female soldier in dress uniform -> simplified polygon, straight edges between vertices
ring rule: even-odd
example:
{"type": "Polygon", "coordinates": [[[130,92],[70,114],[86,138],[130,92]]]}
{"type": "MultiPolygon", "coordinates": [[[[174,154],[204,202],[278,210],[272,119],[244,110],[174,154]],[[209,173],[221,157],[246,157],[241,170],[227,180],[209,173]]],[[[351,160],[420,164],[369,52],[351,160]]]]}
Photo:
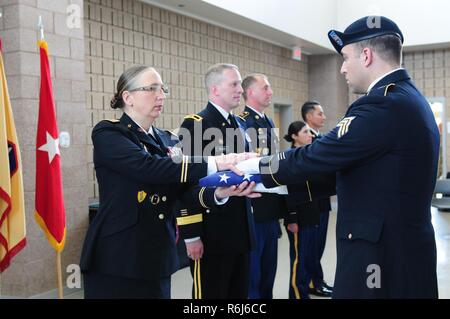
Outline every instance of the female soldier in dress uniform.
{"type": "MultiPolygon", "coordinates": [[[[309,285],[314,267],[316,249],[315,230],[320,221],[320,208],[317,200],[313,200],[312,194],[322,193],[323,189],[330,189],[330,193],[333,194],[335,189],[334,178],[327,183],[323,181],[310,181],[289,187],[289,195],[285,198],[287,199],[288,213],[285,219],[285,224],[290,244],[290,274],[289,299],[309,299],[309,285]],[[300,197],[298,191],[306,189],[303,193],[310,194],[308,199],[300,197]]],[[[288,133],[283,137],[286,141],[291,142],[291,148],[296,148],[311,144],[313,136],[308,125],[302,121],[295,121],[288,127],[288,133]]]]}
{"type": "Polygon", "coordinates": [[[249,155],[238,155],[211,157],[204,159],[184,156],[171,147],[177,139],[171,133],[155,128],[152,123],[161,115],[165,98],[168,91],[157,71],[151,67],[137,66],[125,71],[118,80],[116,93],[111,102],[111,107],[123,109],[123,114],[120,120],[102,120],[94,128],[92,134],[94,150],[94,163],[99,187],[100,201],[99,209],[88,230],[84,244],[80,263],[84,278],[85,298],[170,298],[170,277],[179,267],[175,238],[175,225],[173,213],[173,205],[177,199],[194,204],[200,205],[200,201],[208,205],[216,205],[230,196],[244,196],[251,193],[253,185],[240,185],[239,187],[202,189],[197,186],[186,186],[190,183],[197,184],[198,179],[217,169],[234,169],[233,164],[249,155]]]}

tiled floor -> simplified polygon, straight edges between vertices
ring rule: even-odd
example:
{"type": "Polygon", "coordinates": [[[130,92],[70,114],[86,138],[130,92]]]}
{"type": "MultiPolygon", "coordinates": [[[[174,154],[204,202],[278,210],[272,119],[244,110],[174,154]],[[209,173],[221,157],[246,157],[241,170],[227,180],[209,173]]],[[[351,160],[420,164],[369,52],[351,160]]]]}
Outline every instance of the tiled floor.
{"type": "MultiPolygon", "coordinates": [[[[450,212],[440,212],[432,208],[433,222],[435,228],[438,254],[438,277],[440,298],[450,299],[450,212]]],[[[289,269],[289,248],[287,236],[284,232],[279,242],[279,251],[277,275],[274,290],[274,298],[279,299],[286,299],[288,295],[289,269]]],[[[334,281],[334,271],[336,264],[335,235],[336,212],[330,214],[329,228],[326,247],[322,261],[326,281],[331,285],[334,281]]],[[[172,298],[181,299],[186,299],[191,297],[190,293],[192,285],[192,281],[188,267],[176,272],[172,278],[172,298]]],[[[65,294],[65,298],[70,299],[76,299],[83,298],[83,291],[77,291],[71,293],[65,294]]],[[[37,298],[54,298],[55,293],[48,293],[33,297],[37,298]]]]}
{"type": "MultiPolygon", "coordinates": [[[[438,274],[439,292],[440,298],[450,299],[450,212],[439,212],[432,207],[433,224],[435,228],[438,256],[438,274]]],[[[279,242],[278,265],[274,289],[274,298],[279,299],[288,299],[289,271],[289,245],[287,236],[284,232],[279,242]]],[[[334,282],[334,272],[336,264],[336,244],[335,237],[336,215],[335,210],[330,216],[326,247],[322,261],[325,279],[330,285],[334,282]]],[[[192,280],[188,268],[184,268],[176,273],[172,278],[172,298],[182,298],[180,299],[190,298],[190,293],[192,285],[192,280]]]]}

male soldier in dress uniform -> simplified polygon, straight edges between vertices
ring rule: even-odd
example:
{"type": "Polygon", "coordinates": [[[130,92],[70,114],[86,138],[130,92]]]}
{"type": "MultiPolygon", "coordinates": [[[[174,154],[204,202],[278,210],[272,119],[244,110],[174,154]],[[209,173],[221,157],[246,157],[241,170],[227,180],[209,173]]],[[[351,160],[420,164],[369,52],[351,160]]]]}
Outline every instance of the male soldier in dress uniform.
{"type": "MultiPolygon", "coordinates": [[[[273,295],[273,287],[275,279],[277,264],[278,239],[281,235],[281,231],[278,219],[283,217],[285,210],[285,201],[283,197],[277,194],[269,193],[262,193],[262,196],[251,200],[254,215],[256,236],[256,249],[251,252],[250,257],[250,272],[249,299],[272,299],[273,295]]],[[[270,105],[273,92],[270,84],[266,75],[262,74],[253,74],[248,76],[243,80],[242,85],[244,91],[243,95],[246,105],[244,111],[241,115],[247,129],[247,133],[252,139],[252,151],[256,152],[262,155],[269,155],[277,152],[279,141],[274,129],[275,127],[273,122],[264,112],[270,105]]]]}
{"type": "Polygon", "coordinates": [[[265,187],[294,183],[314,176],[336,172],[338,201],[339,207],[337,218],[337,266],[333,294],[333,298],[437,298],[436,246],[430,211],[431,199],[436,179],[439,148],[439,132],[429,104],[412,82],[406,70],[400,68],[403,36],[397,25],[386,17],[365,17],[353,22],[343,33],[333,30],[328,33],[330,41],[344,59],[341,71],[345,76],[352,93],[366,93],[349,107],[344,118],[327,134],[310,145],[263,159],[249,160],[245,169],[247,173],[260,171],[269,173],[262,176],[265,187]]]}
{"type": "MultiPolygon", "coordinates": [[[[319,222],[311,234],[315,238],[310,238],[308,250],[313,250],[309,256],[313,257],[314,261],[310,266],[312,273],[308,274],[311,279],[309,290],[309,293],[315,295],[325,297],[330,297],[333,289],[324,281],[323,268],[322,270],[321,260],[325,248],[329,217],[329,213],[331,209],[330,197],[318,200],[315,206],[318,210],[319,214],[319,222]]],[[[318,101],[307,101],[302,105],[301,112],[303,120],[307,123],[310,128],[310,131],[313,137],[313,141],[321,137],[319,130],[323,128],[326,118],[322,107],[318,101]]]]}
{"type": "MultiPolygon", "coordinates": [[[[181,237],[185,239],[188,255],[191,259],[191,270],[193,277],[193,297],[208,299],[228,299],[233,298],[244,299],[248,298],[249,262],[249,252],[254,246],[254,223],[249,199],[244,197],[233,197],[220,207],[211,207],[205,204],[202,211],[194,210],[190,207],[181,210],[181,216],[177,219],[180,231],[181,237]]],[[[242,93],[241,78],[237,66],[229,64],[218,64],[209,68],[205,76],[205,84],[208,94],[209,101],[206,107],[200,113],[186,116],[179,133],[182,140],[184,154],[210,154],[219,155],[234,152],[243,152],[249,149],[248,142],[245,137],[245,131],[231,111],[239,105],[242,93]]]]}

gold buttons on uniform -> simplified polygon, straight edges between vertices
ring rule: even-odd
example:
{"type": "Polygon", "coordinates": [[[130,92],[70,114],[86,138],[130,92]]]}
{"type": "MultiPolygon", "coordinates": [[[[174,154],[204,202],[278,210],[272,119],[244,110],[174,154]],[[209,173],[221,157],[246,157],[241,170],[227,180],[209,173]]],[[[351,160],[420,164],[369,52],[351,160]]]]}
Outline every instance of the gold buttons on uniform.
{"type": "Polygon", "coordinates": [[[163,215],[162,213],[158,215],[159,219],[162,220],[164,219],[164,213],[163,215]]]}
{"type": "Polygon", "coordinates": [[[127,127],[130,128],[133,126],[130,124],[128,124],[127,127]]]}
{"type": "Polygon", "coordinates": [[[161,198],[164,203],[167,199],[167,198],[168,197],[164,196],[161,198]]]}
{"type": "Polygon", "coordinates": [[[351,241],[352,237],[352,233],[349,233],[348,235],[348,239],[350,239],[351,241]]]}

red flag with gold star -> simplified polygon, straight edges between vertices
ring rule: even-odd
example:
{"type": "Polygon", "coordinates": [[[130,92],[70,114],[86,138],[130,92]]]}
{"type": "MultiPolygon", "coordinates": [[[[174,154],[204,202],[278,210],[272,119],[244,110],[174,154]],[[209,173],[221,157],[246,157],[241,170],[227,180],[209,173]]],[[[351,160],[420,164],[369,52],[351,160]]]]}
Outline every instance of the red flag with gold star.
{"type": "Polygon", "coordinates": [[[35,216],[38,223],[44,231],[47,238],[52,246],[59,252],[63,250],[65,241],[65,212],[63,194],[61,171],[59,143],[59,135],[56,118],[48,55],[48,46],[46,40],[40,40],[39,43],[41,70],[40,97],[36,147],[36,175],[35,216]]]}

